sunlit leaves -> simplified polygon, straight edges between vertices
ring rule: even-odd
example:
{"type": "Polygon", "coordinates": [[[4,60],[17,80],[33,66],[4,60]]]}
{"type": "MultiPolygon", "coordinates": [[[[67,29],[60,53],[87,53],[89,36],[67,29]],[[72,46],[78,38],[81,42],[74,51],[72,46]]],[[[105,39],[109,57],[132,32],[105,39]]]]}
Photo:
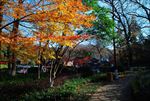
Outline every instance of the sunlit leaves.
{"type": "MultiPolygon", "coordinates": [[[[46,59],[55,58],[54,53],[50,46],[50,44],[59,44],[59,45],[72,47],[79,40],[83,38],[87,38],[88,37],[78,35],[77,36],[75,32],[76,28],[85,27],[91,27],[92,25],[91,21],[95,20],[95,16],[91,14],[92,15],[85,13],[93,8],[88,7],[82,3],[82,0],[45,0],[41,1],[41,0],[34,1],[34,3],[30,4],[31,1],[28,2],[23,0],[19,0],[11,1],[12,0],[5,2],[4,14],[10,19],[5,19],[5,23],[9,23],[9,20],[17,19],[22,25],[24,29],[28,28],[28,24],[32,26],[33,26],[33,29],[30,29],[31,36],[25,36],[25,33],[21,33],[20,25],[17,33],[11,33],[11,31],[7,34],[5,32],[3,37],[1,34],[0,39],[1,43],[10,46],[11,51],[12,51],[16,54],[19,59],[24,61],[28,61],[29,59],[37,61],[37,63],[41,63],[39,62],[39,52],[45,60],[46,59]],[[21,20],[19,19],[23,17],[25,17],[24,16],[28,16],[21,20]],[[23,22],[27,22],[28,23],[26,26],[23,22]]],[[[12,30],[11,27],[10,25],[8,29],[12,30]]]]}

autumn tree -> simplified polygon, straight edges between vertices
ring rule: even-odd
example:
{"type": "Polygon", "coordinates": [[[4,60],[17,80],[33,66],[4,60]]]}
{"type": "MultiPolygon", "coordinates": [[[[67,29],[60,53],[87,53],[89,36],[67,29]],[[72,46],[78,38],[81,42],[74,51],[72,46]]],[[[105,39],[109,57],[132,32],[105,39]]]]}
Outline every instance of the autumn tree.
{"type": "MultiPolygon", "coordinates": [[[[0,1],[0,28],[2,26],[3,16],[3,6],[4,8],[5,1],[0,1]]],[[[0,40],[0,61],[2,57],[2,45],[0,40]]],[[[0,30],[0,36],[2,34],[2,30],[0,30]]]]}
{"type": "Polygon", "coordinates": [[[9,12],[9,16],[11,16],[12,14],[13,21],[3,25],[0,29],[5,29],[10,26],[10,30],[11,28],[10,24],[13,24],[11,34],[10,32],[10,37],[4,37],[0,40],[4,42],[2,43],[8,43],[8,46],[9,44],[12,55],[12,69],[13,67],[12,75],[15,75],[16,68],[15,63],[17,57],[18,57],[23,60],[27,59],[28,58],[23,56],[25,55],[29,56],[28,59],[34,58],[37,63],[40,64],[39,71],[42,64],[42,60],[53,60],[51,61],[50,70],[50,83],[52,87],[53,85],[55,77],[56,79],[56,74],[61,61],[62,56],[65,52],[66,46],[73,46],[76,42],[77,39],[80,39],[81,35],[75,35],[74,29],[82,27],[90,27],[92,26],[91,22],[94,18],[95,17],[85,13],[87,11],[92,9],[84,5],[83,4],[81,0],[48,0],[45,2],[40,1],[35,3],[35,4],[32,10],[30,5],[27,2],[20,0],[17,2],[9,2],[13,4],[12,6],[8,5],[13,12],[9,12]],[[27,29],[28,27],[31,31],[28,32],[33,33],[29,36],[31,37],[26,37],[24,32],[21,35],[21,26],[27,29]],[[31,25],[28,26],[32,26],[33,29],[30,29],[30,27],[26,26],[27,23],[31,25]],[[39,46],[37,50],[35,50],[35,46],[39,46]],[[22,14],[21,14],[17,12],[22,12],[22,14]],[[29,52],[32,50],[33,53],[29,52]],[[25,50],[22,49],[25,48],[25,50]]]}
{"type": "Polygon", "coordinates": [[[35,10],[33,12],[33,8],[34,8],[40,5],[41,0],[36,2],[35,4],[29,4],[27,1],[23,0],[12,1],[6,0],[8,1],[3,0],[5,3],[3,7],[3,16],[5,16],[2,20],[2,24],[0,28],[0,29],[2,32],[0,36],[1,36],[0,40],[2,44],[8,47],[7,52],[8,58],[8,62],[9,60],[8,66],[11,70],[10,69],[12,77],[13,76],[16,74],[16,57],[18,54],[19,46],[23,45],[21,44],[20,43],[22,41],[18,39],[26,38],[28,39],[24,33],[23,35],[23,30],[19,30],[22,28],[20,28],[22,24],[23,18],[25,18],[33,14],[34,14],[35,10]]]}
{"type": "Polygon", "coordinates": [[[5,5],[5,16],[9,16],[12,20],[8,19],[3,20],[3,25],[0,28],[2,31],[3,29],[4,36],[1,35],[0,41],[4,44],[8,46],[9,55],[9,60],[10,66],[12,65],[11,75],[12,73],[13,77],[16,73],[16,59],[21,59],[19,60],[28,62],[28,60],[32,60],[39,64],[39,69],[38,76],[40,79],[40,70],[44,59],[46,61],[51,60],[51,65],[49,65],[50,69],[50,86],[53,86],[56,75],[62,61],[61,60],[62,57],[67,48],[67,47],[71,47],[77,43],[75,42],[81,38],[85,38],[78,34],[77,36],[75,32],[76,28],[85,27],[90,27],[92,26],[91,21],[93,21],[95,17],[92,15],[86,13],[86,11],[92,10],[92,8],[90,8],[83,4],[81,0],[49,0],[41,1],[43,0],[34,1],[18,0],[16,1],[8,1],[5,5]]]}

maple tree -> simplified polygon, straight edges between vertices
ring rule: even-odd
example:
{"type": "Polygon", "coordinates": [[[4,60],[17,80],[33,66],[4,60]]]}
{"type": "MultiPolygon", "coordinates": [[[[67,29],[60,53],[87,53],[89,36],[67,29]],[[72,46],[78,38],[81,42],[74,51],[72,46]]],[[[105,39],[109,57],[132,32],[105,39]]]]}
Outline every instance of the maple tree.
{"type": "MultiPolygon", "coordinates": [[[[40,11],[38,12],[41,16],[42,13],[42,17],[44,19],[40,19],[38,14],[36,15],[32,15],[28,20],[33,22],[35,23],[38,30],[39,31],[34,33],[38,40],[39,38],[40,43],[44,44],[45,46],[50,45],[52,46],[52,50],[54,51],[54,56],[51,56],[55,59],[51,59],[50,74],[50,81],[52,87],[53,85],[54,80],[56,77],[56,73],[58,72],[59,68],[60,65],[62,61],[61,59],[65,52],[67,48],[67,47],[64,46],[72,46],[76,41],[76,39],[78,39],[82,36],[76,35],[75,35],[74,31],[78,26],[78,29],[81,25],[84,26],[89,27],[93,24],[89,23],[94,19],[94,16],[90,16],[83,13],[87,10],[89,10],[87,7],[82,4],[81,0],[76,0],[78,1],[72,0],[67,0],[65,1],[55,1],[54,6],[52,9],[53,10],[49,13],[43,13],[43,12],[47,12],[47,8],[47,7],[40,11]],[[55,44],[55,46],[52,45],[55,44]],[[44,10],[45,9],[46,9],[46,11],[44,10]],[[31,19],[34,18],[36,19],[31,19]],[[79,23],[80,21],[80,25],[79,23]]],[[[41,58],[45,58],[45,56],[41,55],[43,56],[39,56],[41,60],[41,58]]],[[[42,50],[41,52],[40,50],[39,54],[43,54],[42,50]]],[[[44,60],[49,60],[51,57],[48,57],[48,58],[44,60]]]]}
{"type": "MultiPolygon", "coordinates": [[[[82,38],[86,38],[87,36],[76,35],[75,31],[77,27],[78,28],[83,27],[88,27],[88,28],[92,26],[91,22],[95,19],[94,15],[87,14],[86,11],[92,10],[92,8],[88,7],[85,5],[83,5],[82,0],[48,0],[42,1],[44,0],[39,0],[35,1],[30,4],[31,2],[24,0],[11,1],[7,1],[3,0],[5,1],[3,12],[3,15],[7,16],[11,18],[11,20],[6,18],[2,19],[1,18],[2,25],[0,28],[2,31],[0,34],[0,40],[1,44],[7,46],[7,50],[11,53],[9,53],[9,58],[8,58],[10,65],[12,64],[11,70],[12,68],[11,74],[15,76],[16,70],[16,59],[19,59],[23,61],[27,61],[31,59],[41,65],[42,65],[42,60],[54,60],[54,61],[56,65],[56,61],[58,62],[64,53],[68,46],[71,47],[76,44],[77,40],[81,39],[82,38]],[[30,33],[28,37],[26,33],[30,33]],[[28,32],[26,32],[22,30],[26,30],[28,32]]],[[[51,67],[53,70],[58,68],[59,66],[52,65],[51,67]]],[[[55,72],[53,75],[57,74],[55,72]]],[[[52,77],[55,78],[55,76],[52,77]]],[[[39,69],[40,71],[40,66],[39,69]]]]}
{"type": "MultiPolygon", "coordinates": [[[[30,5],[26,3],[25,5],[24,0],[10,1],[12,0],[3,0],[0,2],[3,2],[2,15],[2,16],[6,16],[2,18],[4,19],[1,19],[1,24],[0,31],[1,29],[0,37],[1,37],[0,39],[1,45],[5,45],[7,47],[8,55],[7,53],[8,57],[9,64],[8,62],[8,67],[10,70],[11,75],[14,76],[16,73],[16,58],[17,60],[16,56],[19,54],[17,52],[19,51],[20,53],[19,48],[19,46],[23,45],[21,44],[20,43],[22,39],[20,38],[28,38],[26,37],[25,37],[23,33],[20,29],[21,19],[22,19],[28,15],[30,15],[25,13],[29,11],[29,10],[33,8],[34,7],[27,7],[30,5]]],[[[23,44],[23,41],[22,42],[23,44]]]]}

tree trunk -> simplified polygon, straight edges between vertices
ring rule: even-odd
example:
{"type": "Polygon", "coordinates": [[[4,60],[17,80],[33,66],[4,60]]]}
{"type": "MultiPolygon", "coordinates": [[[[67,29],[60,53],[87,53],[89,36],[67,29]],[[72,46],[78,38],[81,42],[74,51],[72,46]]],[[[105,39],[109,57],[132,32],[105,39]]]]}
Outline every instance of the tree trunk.
{"type": "Polygon", "coordinates": [[[50,87],[54,87],[54,80],[52,76],[51,75],[49,79],[50,85],[50,87]]]}
{"type": "Polygon", "coordinates": [[[12,68],[11,63],[10,48],[10,46],[8,46],[7,49],[7,53],[8,65],[8,74],[11,75],[12,68]]]}
{"type": "Polygon", "coordinates": [[[128,58],[128,67],[129,69],[132,65],[132,51],[129,40],[125,40],[128,42],[126,42],[127,46],[127,50],[128,58]]]}
{"type": "Polygon", "coordinates": [[[53,87],[54,85],[53,72],[53,62],[51,62],[51,64],[49,72],[49,79],[50,87],[53,87]]]}
{"type": "Polygon", "coordinates": [[[57,58],[56,61],[55,59],[51,65],[49,73],[49,76],[50,74],[49,79],[50,87],[53,87],[54,86],[55,78],[56,80],[56,75],[58,72],[59,67],[60,65],[60,61],[57,61],[57,58]]]}
{"type": "MultiPolygon", "coordinates": [[[[14,47],[16,47],[16,40],[17,42],[16,38],[18,33],[19,24],[19,20],[18,22],[15,22],[13,26],[13,31],[12,32],[13,36],[12,36],[14,41],[13,46],[14,47]]],[[[11,75],[14,76],[16,75],[16,55],[15,51],[12,51],[12,61],[11,59],[12,64],[12,68],[11,75]]]]}
{"type": "MultiPolygon", "coordinates": [[[[113,42],[114,54],[113,59],[114,57],[114,65],[116,69],[118,69],[117,66],[116,53],[116,39],[115,41],[116,37],[115,39],[116,36],[113,36],[113,40],[112,38],[113,42]]],[[[112,18],[115,23],[115,11],[114,0],[112,0],[112,9],[113,13],[112,18]]],[[[113,28],[113,33],[115,33],[115,28],[113,28]]]]}
{"type": "MultiPolygon", "coordinates": [[[[38,58],[40,61],[39,65],[38,66],[38,79],[42,78],[41,77],[41,73],[42,63],[42,53],[40,49],[39,48],[38,54],[38,58]]],[[[41,42],[39,42],[39,46],[41,47],[41,42]]]]}
{"type": "MultiPolygon", "coordinates": [[[[13,34],[12,37],[14,41],[13,47],[16,47],[17,45],[17,41],[16,37],[18,36],[18,32],[19,26],[20,21],[19,20],[15,22],[14,21],[12,33],[13,34]]],[[[12,74],[11,72],[12,76],[14,76],[16,75],[16,51],[12,51],[12,74]]],[[[19,0],[18,3],[18,5],[22,5],[23,4],[23,0],[19,0]]],[[[18,16],[21,16],[19,15],[21,14],[17,13],[18,16]]]]}
{"type": "Polygon", "coordinates": [[[38,79],[42,78],[41,77],[41,73],[42,65],[41,62],[38,66],[38,79]]]}
{"type": "MultiPolygon", "coordinates": [[[[0,28],[2,27],[3,16],[3,12],[2,12],[4,4],[3,1],[0,1],[0,28]]],[[[1,52],[2,48],[1,45],[1,40],[0,43],[0,59],[2,59],[1,52]]],[[[1,28],[0,31],[0,36],[2,32],[1,28]]],[[[1,68],[1,64],[0,66],[1,68]]]]}
{"type": "Polygon", "coordinates": [[[41,73],[40,68],[40,64],[38,67],[38,79],[40,79],[40,71],[41,73]]]}
{"type": "Polygon", "coordinates": [[[116,53],[116,44],[115,37],[113,38],[113,42],[114,54],[114,66],[117,70],[118,68],[117,69],[117,64],[116,53]]]}
{"type": "MultiPolygon", "coordinates": [[[[12,62],[11,67],[12,65],[11,70],[11,75],[14,76],[16,75],[16,55],[15,51],[12,51],[11,64],[12,62]]],[[[14,32],[17,32],[13,34],[16,35],[18,31],[17,30],[19,29],[16,29],[15,28],[14,32]]],[[[18,28],[19,24],[19,22],[16,26],[16,28],[18,28]]],[[[16,47],[16,43],[14,43],[14,47],[16,47]]],[[[15,37],[14,40],[15,41],[16,41],[15,37]]],[[[14,25],[14,27],[15,27],[15,26],[14,25]]]]}
{"type": "Polygon", "coordinates": [[[16,75],[16,56],[14,52],[12,55],[12,71],[11,75],[14,76],[16,75]]]}

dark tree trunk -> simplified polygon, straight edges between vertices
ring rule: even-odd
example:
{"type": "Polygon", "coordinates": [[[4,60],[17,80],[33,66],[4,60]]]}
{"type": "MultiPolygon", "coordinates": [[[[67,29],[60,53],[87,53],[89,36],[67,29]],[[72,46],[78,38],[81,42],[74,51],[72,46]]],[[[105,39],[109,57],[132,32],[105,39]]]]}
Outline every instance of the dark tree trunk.
{"type": "Polygon", "coordinates": [[[116,51],[116,44],[115,37],[113,38],[113,42],[114,54],[114,58],[113,56],[114,60],[114,66],[117,70],[118,68],[117,69],[117,64],[116,51]]]}
{"type": "MultiPolygon", "coordinates": [[[[3,12],[2,12],[4,4],[3,1],[0,1],[0,28],[2,27],[3,16],[3,12]]],[[[0,43],[0,59],[2,59],[1,53],[2,47],[1,49],[2,45],[1,47],[1,40],[0,43]]],[[[0,31],[0,36],[2,32],[1,28],[0,31]]],[[[0,66],[1,66],[1,65],[0,64],[0,66]]]]}
{"type": "Polygon", "coordinates": [[[11,63],[11,58],[10,54],[11,54],[10,50],[10,46],[8,46],[7,49],[7,53],[8,65],[8,74],[11,75],[12,68],[11,63]]]}
{"type": "Polygon", "coordinates": [[[38,79],[42,78],[41,77],[41,64],[39,64],[38,67],[38,79]]]}
{"type": "Polygon", "coordinates": [[[12,71],[11,75],[14,76],[16,75],[16,56],[14,52],[12,54],[12,71]]]}
{"type": "MultiPolygon", "coordinates": [[[[114,57],[113,56],[114,60],[114,66],[117,70],[118,69],[117,66],[116,53],[116,38],[115,37],[117,36],[113,36],[113,42],[114,54],[113,53],[114,57]]],[[[112,0],[112,11],[113,13],[112,18],[115,23],[115,14],[114,16],[115,12],[114,0],[112,0]]],[[[113,33],[115,33],[115,29],[113,29],[113,33]]]]}
{"type": "Polygon", "coordinates": [[[127,48],[128,61],[128,67],[129,69],[132,65],[132,50],[129,40],[125,40],[128,42],[126,42],[127,48]]]}
{"type": "MultiPolygon", "coordinates": [[[[12,68],[11,75],[14,76],[16,75],[16,55],[15,51],[12,51],[12,56],[11,60],[12,64],[12,68]]],[[[13,46],[14,47],[16,47],[16,39],[18,31],[19,25],[19,21],[15,23],[14,23],[13,27],[13,31],[12,32],[14,41],[13,46]]]]}
{"type": "MultiPolygon", "coordinates": [[[[16,44],[17,42],[16,37],[18,36],[18,32],[19,26],[20,21],[17,19],[17,21],[13,23],[12,37],[14,41],[13,46],[14,47],[18,46],[16,44]]],[[[15,51],[12,51],[12,70],[11,75],[14,76],[16,75],[16,55],[15,51]]],[[[22,5],[23,4],[23,0],[19,0],[18,3],[18,5],[22,5]]],[[[21,16],[19,15],[21,14],[17,13],[18,16],[21,16]]]]}

